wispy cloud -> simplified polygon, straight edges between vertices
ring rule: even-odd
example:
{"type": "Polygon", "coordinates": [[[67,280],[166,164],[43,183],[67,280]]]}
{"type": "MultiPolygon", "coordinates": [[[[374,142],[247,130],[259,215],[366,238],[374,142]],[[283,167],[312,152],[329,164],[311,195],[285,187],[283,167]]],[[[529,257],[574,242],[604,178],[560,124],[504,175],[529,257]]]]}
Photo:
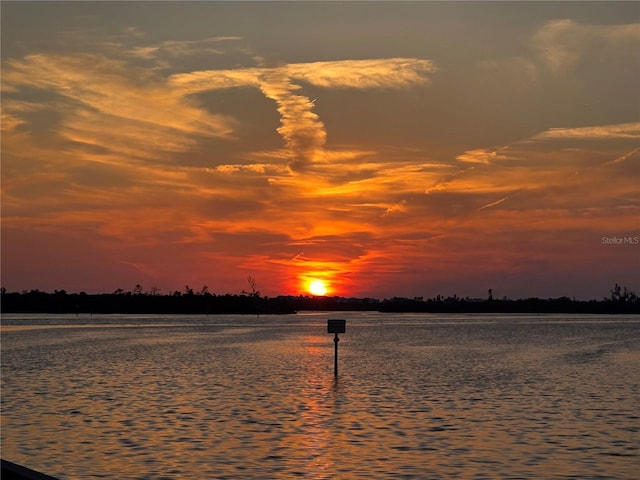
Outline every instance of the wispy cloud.
{"type": "Polygon", "coordinates": [[[174,74],[169,77],[168,81],[171,86],[182,90],[180,94],[184,95],[213,90],[242,87],[254,87],[259,88],[260,84],[260,77],[265,70],[258,68],[240,68],[238,69],[203,70],[186,73],[174,74]]]}
{"type": "Polygon", "coordinates": [[[617,165],[622,164],[631,160],[636,160],[640,161],[640,147],[637,148],[625,153],[606,163],[606,165],[617,165]]]}
{"type": "MultiPolygon", "coordinates": [[[[474,74],[474,83],[490,92],[492,87],[500,85],[499,93],[525,93],[529,95],[559,78],[579,72],[581,82],[593,82],[594,75],[585,72],[585,68],[605,77],[607,81],[620,81],[620,65],[626,63],[625,69],[630,79],[633,75],[633,69],[628,69],[628,62],[637,63],[635,59],[640,48],[640,23],[620,24],[587,24],[566,18],[552,20],[543,24],[528,37],[523,37],[523,50],[516,55],[501,58],[483,59],[476,64],[478,69],[474,74]],[[501,82],[495,82],[496,78],[500,78],[501,82]]],[[[602,83],[597,83],[596,87],[602,88],[602,83]]]]}
{"type": "Polygon", "coordinates": [[[506,196],[494,202],[491,202],[480,207],[478,210],[482,210],[496,206],[501,204],[506,201],[510,198],[510,196],[506,196]]]}
{"type": "Polygon", "coordinates": [[[172,75],[170,79],[171,84],[187,87],[195,91],[210,90],[243,86],[255,86],[261,75],[270,76],[275,71],[283,78],[311,84],[318,87],[329,88],[355,88],[360,89],[383,88],[404,88],[412,86],[430,84],[431,76],[438,71],[435,65],[431,60],[412,58],[387,58],[389,59],[347,60],[288,64],[279,66],[271,66],[225,70],[213,70],[197,71],[172,75]]]}
{"type": "Polygon", "coordinates": [[[250,173],[263,175],[268,174],[281,174],[286,175],[290,172],[286,167],[281,164],[276,164],[257,163],[253,164],[228,164],[218,165],[215,169],[216,171],[229,174],[234,174],[239,173],[243,174],[250,173]]]}
{"type": "Polygon", "coordinates": [[[313,161],[317,153],[322,150],[326,141],[326,133],[324,125],[319,119],[318,115],[312,111],[314,104],[308,97],[297,94],[300,87],[292,83],[283,70],[278,69],[268,71],[263,74],[260,88],[265,95],[277,103],[282,125],[277,130],[284,140],[293,158],[290,165],[294,170],[300,168],[313,161]]]}
{"type": "Polygon", "coordinates": [[[388,58],[390,59],[350,60],[293,64],[285,66],[288,76],[296,80],[306,82],[318,87],[331,88],[401,88],[419,85],[427,85],[430,81],[430,76],[438,70],[432,61],[428,60],[412,58],[388,58]]]}
{"type": "Polygon", "coordinates": [[[604,49],[629,49],[637,51],[640,46],[640,24],[612,25],[594,25],[582,24],[570,19],[560,19],[551,21],[542,26],[533,37],[533,43],[534,47],[549,70],[557,75],[574,68],[587,53],[591,55],[604,49]]]}
{"type": "MultiPolygon", "coordinates": [[[[3,90],[7,92],[18,92],[24,89],[36,88],[49,93],[39,105],[40,111],[55,111],[59,117],[56,129],[61,135],[72,141],[127,155],[131,158],[160,156],[164,152],[186,151],[191,147],[194,136],[217,137],[230,137],[233,130],[233,120],[223,115],[208,112],[187,101],[180,94],[169,89],[164,81],[142,68],[133,68],[121,60],[93,55],[56,55],[32,54],[21,60],[8,60],[3,70],[3,90]]],[[[18,115],[23,109],[23,104],[6,95],[3,99],[3,107],[9,114],[18,115]]]]}
{"type": "Polygon", "coordinates": [[[282,66],[270,66],[232,70],[211,70],[177,74],[170,76],[170,83],[188,93],[228,88],[247,87],[258,87],[264,95],[276,102],[281,121],[278,133],[283,137],[291,158],[290,166],[295,170],[333,155],[324,151],[327,135],[325,126],[313,109],[315,101],[302,94],[301,82],[324,88],[353,88],[360,89],[383,88],[395,89],[429,84],[431,75],[437,70],[432,61],[412,58],[389,58],[391,59],[351,60],[289,64],[282,66]]]}
{"type": "MultiPolygon", "coordinates": [[[[173,58],[185,59],[183,58],[193,55],[211,54],[220,55],[227,53],[228,46],[223,44],[230,42],[237,42],[242,40],[242,37],[234,36],[223,36],[221,37],[213,37],[195,40],[168,40],[155,44],[139,45],[135,45],[125,51],[127,55],[147,60],[164,60],[173,58]]],[[[122,48],[126,48],[124,44],[122,48]]]]}
{"type": "Polygon", "coordinates": [[[467,151],[456,157],[457,160],[466,163],[488,164],[500,161],[508,160],[512,157],[501,152],[507,149],[509,147],[503,147],[495,150],[489,149],[476,149],[467,151]]]}
{"type": "Polygon", "coordinates": [[[532,137],[535,140],[553,140],[576,139],[588,140],[625,139],[640,139],[640,121],[634,123],[630,123],[607,125],[569,128],[551,128],[532,137]]]}

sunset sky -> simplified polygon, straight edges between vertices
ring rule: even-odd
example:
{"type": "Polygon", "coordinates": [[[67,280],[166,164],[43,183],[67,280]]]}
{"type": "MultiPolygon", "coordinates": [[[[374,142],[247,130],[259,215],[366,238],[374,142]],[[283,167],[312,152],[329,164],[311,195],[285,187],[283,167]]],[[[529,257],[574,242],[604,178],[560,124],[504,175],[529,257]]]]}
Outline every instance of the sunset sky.
{"type": "Polygon", "coordinates": [[[11,291],[38,289],[96,293],[157,287],[163,293],[206,285],[212,293],[241,293],[251,275],[262,295],[307,294],[310,281],[323,279],[330,295],[384,298],[447,295],[486,297],[489,287],[495,296],[604,298],[616,282],[640,293],[640,13],[637,2],[497,2],[346,2],[183,2],[2,2],[2,286],[11,291]]]}

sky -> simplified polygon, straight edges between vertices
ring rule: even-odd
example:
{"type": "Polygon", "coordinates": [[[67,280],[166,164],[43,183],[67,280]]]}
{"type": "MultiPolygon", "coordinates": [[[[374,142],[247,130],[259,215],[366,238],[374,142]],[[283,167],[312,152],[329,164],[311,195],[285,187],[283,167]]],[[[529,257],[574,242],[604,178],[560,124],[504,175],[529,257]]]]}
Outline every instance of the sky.
{"type": "Polygon", "coordinates": [[[489,288],[497,298],[553,297],[604,298],[617,282],[640,294],[640,7],[634,2],[9,2],[1,2],[2,105],[1,170],[1,284],[10,291],[39,290],[95,293],[134,289],[136,285],[166,293],[208,287],[209,292],[237,294],[254,286],[266,296],[308,294],[310,282],[328,295],[383,298],[449,296],[486,298],[489,288]]]}

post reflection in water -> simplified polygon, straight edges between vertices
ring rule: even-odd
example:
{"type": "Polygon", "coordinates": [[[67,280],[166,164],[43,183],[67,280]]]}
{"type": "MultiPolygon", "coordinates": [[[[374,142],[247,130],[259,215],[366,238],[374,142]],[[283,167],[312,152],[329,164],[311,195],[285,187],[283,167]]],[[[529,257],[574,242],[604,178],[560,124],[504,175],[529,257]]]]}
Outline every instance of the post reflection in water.
{"type": "Polygon", "coordinates": [[[260,439],[253,436],[251,445],[246,445],[246,456],[263,459],[255,467],[256,471],[262,471],[273,477],[274,471],[281,472],[281,478],[286,478],[290,475],[316,479],[336,478],[336,472],[340,470],[340,457],[344,447],[344,423],[341,408],[343,395],[338,381],[333,375],[333,343],[324,336],[306,334],[287,339],[257,343],[251,346],[251,355],[259,359],[258,363],[263,365],[267,358],[281,358],[272,371],[262,374],[266,378],[253,384],[253,391],[258,392],[266,387],[272,398],[272,405],[262,401],[260,408],[261,416],[268,418],[274,427],[272,437],[260,439]],[[280,386],[276,387],[270,386],[271,380],[279,377],[280,386]]]}
{"type": "Polygon", "coordinates": [[[330,478],[336,473],[336,461],[333,447],[335,436],[339,434],[340,416],[335,399],[338,380],[332,376],[324,369],[318,367],[327,364],[327,348],[320,347],[319,343],[327,340],[321,337],[307,337],[304,341],[305,369],[305,387],[302,391],[302,400],[304,404],[300,420],[302,432],[302,448],[307,452],[306,456],[308,460],[305,466],[305,476],[311,478],[330,478]]]}

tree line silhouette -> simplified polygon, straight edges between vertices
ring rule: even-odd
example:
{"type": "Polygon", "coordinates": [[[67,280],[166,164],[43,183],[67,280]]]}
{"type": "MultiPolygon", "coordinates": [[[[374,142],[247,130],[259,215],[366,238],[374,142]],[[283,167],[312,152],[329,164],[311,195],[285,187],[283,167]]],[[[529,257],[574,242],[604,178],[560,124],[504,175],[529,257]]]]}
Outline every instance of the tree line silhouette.
{"type": "Polygon", "coordinates": [[[262,297],[254,280],[249,276],[250,291],[239,294],[216,295],[211,293],[206,285],[199,290],[194,290],[187,285],[183,292],[179,291],[163,295],[155,286],[145,293],[139,284],[131,291],[117,290],[112,293],[88,294],[84,292],[68,293],[64,290],[56,290],[52,293],[35,290],[9,293],[5,288],[0,289],[0,312],[4,313],[129,314],[242,314],[266,315],[275,314],[293,314],[299,311],[365,311],[437,313],[575,313],[640,314],[640,299],[634,292],[616,284],[608,297],[598,300],[581,301],[564,297],[543,299],[537,298],[515,299],[494,299],[492,289],[486,299],[461,298],[456,295],[445,297],[439,295],[433,298],[416,297],[412,298],[397,297],[381,300],[365,298],[292,296],[262,297]]]}
{"type": "Polygon", "coordinates": [[[270,298],[247,294],[233,295],[229,294],[219,295],[210,293],[206,286],[197,292],[187,286],[184,292],[177,291],[163,296],[155,289],[145,293],[138,284],[133,291],[116,290],[112,293],[88,294],[84,292],[76,293],[68,293],[64,290],[56,290],[52,293],[35,290],[8,293],[3,287],[1,291],[1,303],[0,312],[5,313],[69,313],[110,314],[114,313],[133,314],[143,314],[147,313],[162,314],[280,314],[295,313],[282,298],[270,298]]]}

